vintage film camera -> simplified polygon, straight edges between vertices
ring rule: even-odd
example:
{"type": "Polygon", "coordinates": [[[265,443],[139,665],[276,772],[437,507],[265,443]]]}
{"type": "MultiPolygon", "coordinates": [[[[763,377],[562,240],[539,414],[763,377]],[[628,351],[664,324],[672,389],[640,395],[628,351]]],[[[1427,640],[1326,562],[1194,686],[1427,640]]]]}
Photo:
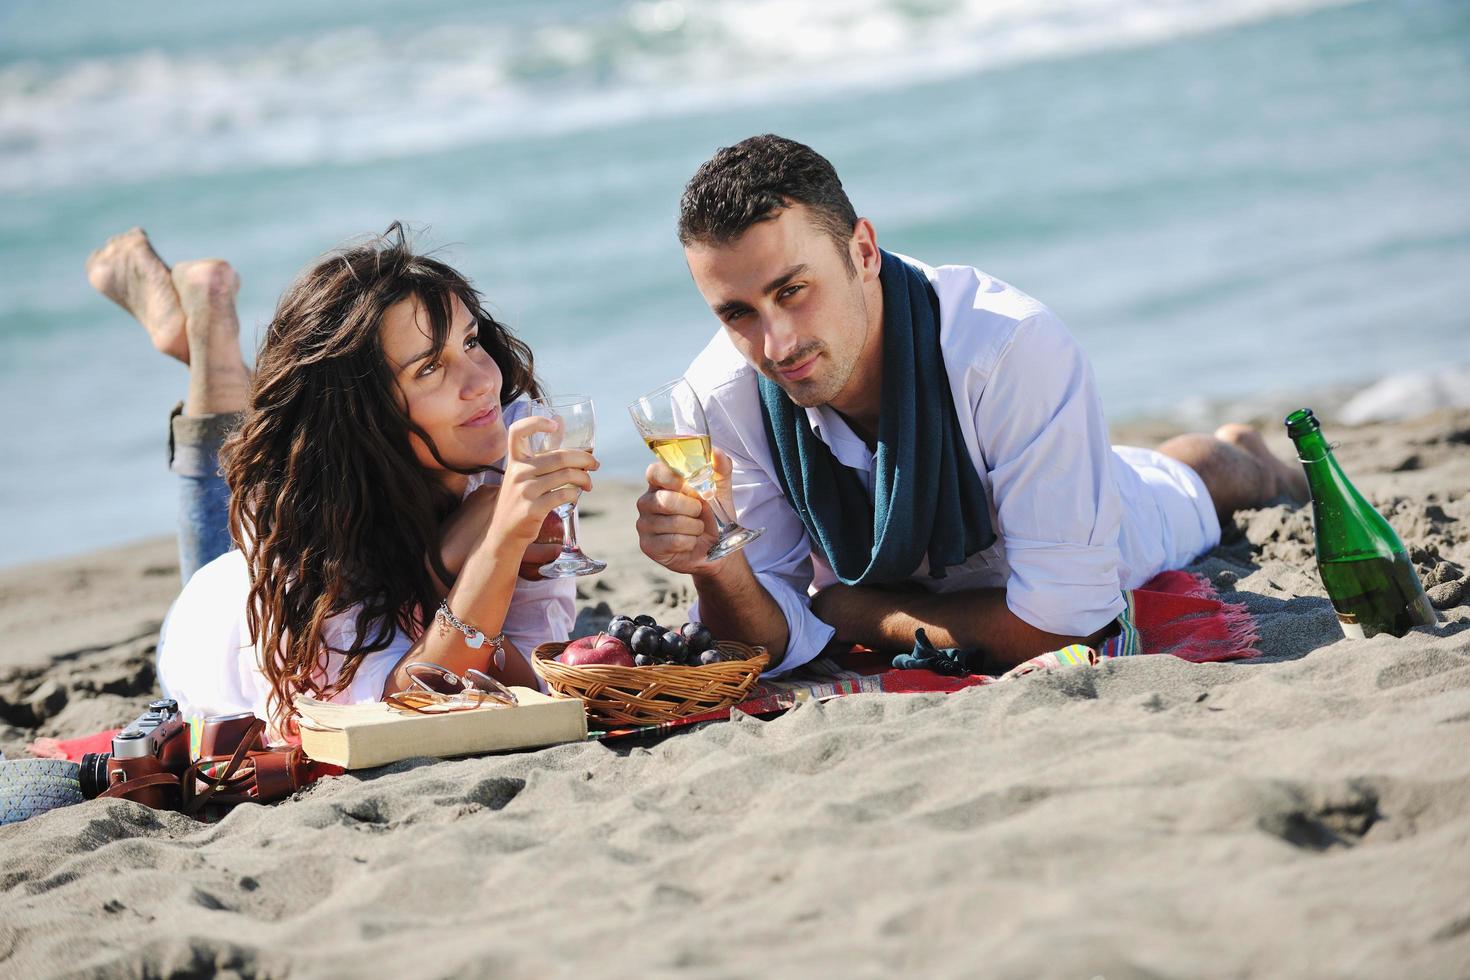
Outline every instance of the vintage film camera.
{"type": "Polygon", "coordinates": [[[116,784],[139,780],[158,774],[171,774],[175,784],[152,785],[128,794],[135,800],[155,808],[173,808],[179,805],[178,780],[190,764],[189,727],[179,713],[177,703],[171,699],[160,699],[150,703],[147,710],[112,738],[111,753],[88,753],[82,757],[79,780],[83,796],[88,799],[95,798],[116,784]]]}

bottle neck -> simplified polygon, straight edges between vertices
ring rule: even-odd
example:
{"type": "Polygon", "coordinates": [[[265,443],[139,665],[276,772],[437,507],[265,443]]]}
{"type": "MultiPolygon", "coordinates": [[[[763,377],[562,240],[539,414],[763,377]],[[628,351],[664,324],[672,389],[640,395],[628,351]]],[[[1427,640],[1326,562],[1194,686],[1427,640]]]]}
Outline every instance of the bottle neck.
{"type": "Polygon", "coordinates": [[[1304,469],[1314,503],[1319,504],[1329,499],[1340,499],[1353,496],[1350,486],[1333,455],[1330,446],[1319,429],[1293,437],[1298,458],[1304,469]]]}
{"type": "Polygon", "coordinates": [[[1310,476],[1310,467],[1314,464],[1329,463],[1332,467],[1337,466],[1332,456],[1331,449],[1319,428],[1294,437],[1294,441],[1299,459],[1308,470],[1310,476]]]}

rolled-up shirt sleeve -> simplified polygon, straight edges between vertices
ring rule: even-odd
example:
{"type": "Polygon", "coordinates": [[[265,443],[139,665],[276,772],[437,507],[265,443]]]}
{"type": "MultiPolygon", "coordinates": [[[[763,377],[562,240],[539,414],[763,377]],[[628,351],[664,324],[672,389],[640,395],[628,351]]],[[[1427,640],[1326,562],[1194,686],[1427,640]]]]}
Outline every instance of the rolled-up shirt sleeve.
{"type": "Polygon", "coordinates": [[[1066,636],[1085,636],[1097,631],[1123,611],[1118,540],[1122,506],[1111,466],[1111,446],[1091,366],[1061,320],[1044,310],[1022,321],[991,373],[974,408],[975,422],[1010,572],[1006,587],[1007,605],[1014,614],[1038,629],[1066,636]]]}
{"type": "MultiPolygon", "coordinates": [[[[765,453],[764,447],[750,447],[719,401],[703,399],[713,444],[730,456],[732,463],[732,485],[737,521],[745,527],[764,528],[764,534],[741,549],[758,580],[779,606],[788,625],[788,641],[785,657],[765,674],[771,677],[791,670],[815,659],[832,639],[836,631],[811,613],[809,591],[814,578],[810,541],[804,526],[782,492],[777,478],[752,457],[765,453]]],[[[691,620],[699,620],[699,601],[694,602],[689,613],[691,620]]]]}

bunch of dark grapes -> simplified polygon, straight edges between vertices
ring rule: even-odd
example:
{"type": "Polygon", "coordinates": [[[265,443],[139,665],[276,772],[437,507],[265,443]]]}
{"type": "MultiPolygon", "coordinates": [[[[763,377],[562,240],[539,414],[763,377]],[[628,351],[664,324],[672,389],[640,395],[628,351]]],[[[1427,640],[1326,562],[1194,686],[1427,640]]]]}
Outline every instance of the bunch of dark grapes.
{"type": "Polygon", "coordinates": [[[685,623],[679,630],[665,629],[651,616],[643,614],[635,617],[620,615],[613,618],[606,630],[608,634],[624,642],[632,652],[637,666],[649,666],[657,664],[673,664],[691,666],[707,665],[720,662],[727,658],[718,650],[716,639],[702,623],[685,623]]]}

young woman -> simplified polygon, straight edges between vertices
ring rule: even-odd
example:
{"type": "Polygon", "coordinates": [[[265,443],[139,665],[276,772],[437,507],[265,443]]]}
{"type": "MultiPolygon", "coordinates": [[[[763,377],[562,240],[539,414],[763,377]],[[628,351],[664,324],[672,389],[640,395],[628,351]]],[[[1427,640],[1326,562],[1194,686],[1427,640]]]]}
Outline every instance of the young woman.
{"type": "Polygon", "coordinates": [[[487,313],[469,281],[441,262],[413,253],[397,223],[378,239],[332,253],[304,272],[284,295],[265,335],[252,378],[239,354],[235,272],[219,259],[164,266],[139,228],[114,238],[88,260],[90,282],[140,320],[158,349],[190,366],[188,397],[171,422],[171,468],[181,476],[181,572],[187,583],[165,622],[159,646],[159,682],[189,716],[251,711],[268,720],[275,739],[290,737],[292,697],[300,693],[347,702],[378,699],[409,686],[404,664],[429,660],[457,673],[477,668],[509,684],[537,685],[526,655],[539,643],[566,638],[574,618],[572,580],[540,580],[533,569],[557,555],[557,539],[540,533],[553,509],[591,487],[592,454],[573,450],[534,454],[527,447],[531,433],[552,430],[552,421],[526,415],[529,399],[540,395],[530,349],[487,313]],[[475,631],[491,640],[474,646],[475,631]]]}

